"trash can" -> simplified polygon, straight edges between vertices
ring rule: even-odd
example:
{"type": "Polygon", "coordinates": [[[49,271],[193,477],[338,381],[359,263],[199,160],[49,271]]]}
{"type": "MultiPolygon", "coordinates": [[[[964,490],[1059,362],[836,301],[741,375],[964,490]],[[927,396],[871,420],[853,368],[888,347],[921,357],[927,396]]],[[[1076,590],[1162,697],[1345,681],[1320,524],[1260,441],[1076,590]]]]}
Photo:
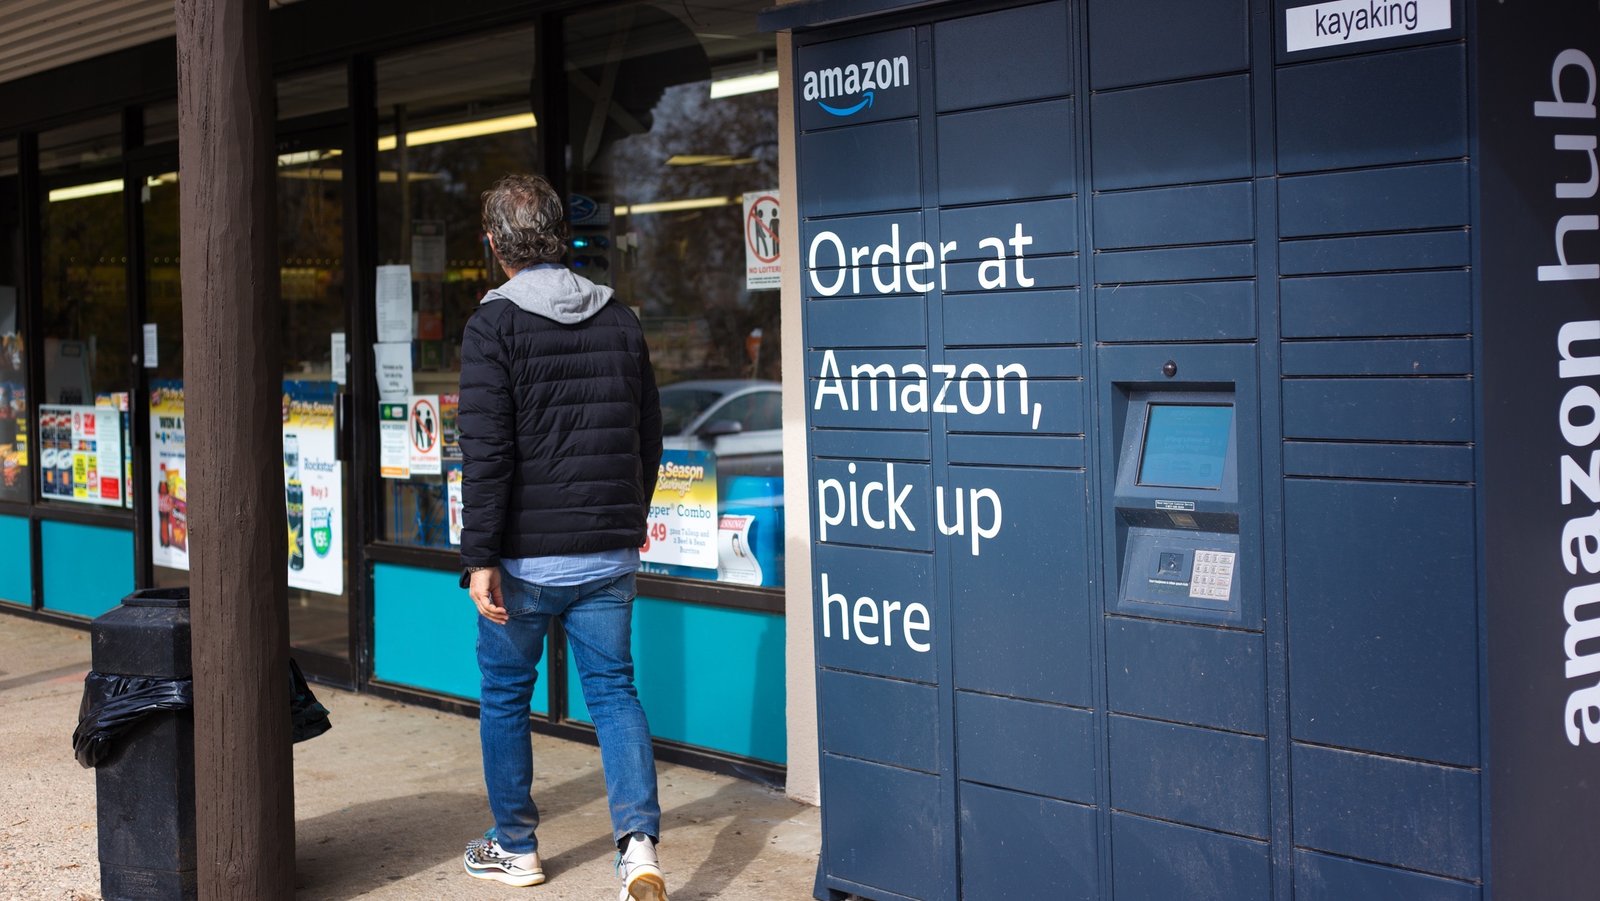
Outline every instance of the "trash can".
{"type": "Polygon", "coordinates": [[[92,765],[85,755],[97,753],[96,778],[101,892],[105,901],[129,899],[191,899],[196,897],[196,823],[189,588],[138,590],[119,605],[92,623],[92,668],[84,696],[84,714],[98,706],[102,737],[112,729],[105,722],[114,717],[127,727],[91,752],[85,716],[73,741],[81,762],[92,765]],[[128,702],[116,711],[118,700],[128,702]]]}

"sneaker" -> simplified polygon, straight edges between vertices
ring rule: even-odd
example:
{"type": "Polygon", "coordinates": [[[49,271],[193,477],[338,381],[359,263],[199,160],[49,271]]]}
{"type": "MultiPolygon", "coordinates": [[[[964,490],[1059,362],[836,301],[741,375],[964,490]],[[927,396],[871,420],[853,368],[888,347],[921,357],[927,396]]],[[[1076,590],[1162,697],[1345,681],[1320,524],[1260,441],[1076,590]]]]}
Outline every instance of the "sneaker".
{"type": "Polygon", "coordinates": [[[667,901],[665,881],[658,859],[654,841],[643,833],[635,832],[628,836],[617,857],[616,869],[624,882],[618,901],[667,901]]]}
{"type": "Polygon", "coordinates": [[[476,878],[494,880],[508,885],[521,887],[536,885],[544,882],[545,878],[537,852],[514,854],[503,849],[495,839],[487,835],[468,843],[464,857],[464,868],[467,874],[476,878]]]}

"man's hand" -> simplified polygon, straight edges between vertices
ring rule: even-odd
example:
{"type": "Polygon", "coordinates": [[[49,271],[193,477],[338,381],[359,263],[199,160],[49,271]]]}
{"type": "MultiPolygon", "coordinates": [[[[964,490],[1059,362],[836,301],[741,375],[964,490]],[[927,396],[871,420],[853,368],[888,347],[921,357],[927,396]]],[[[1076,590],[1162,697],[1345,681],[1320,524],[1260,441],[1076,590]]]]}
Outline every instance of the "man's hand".
{"type": "Polygon", "coordinates": [[[504,625],[508,620],[508,614],[504,607],[501,585],[501,574],[498,566],[473,572],[470,576],[469,593],[481,615],[498,624],[504,625]]]}

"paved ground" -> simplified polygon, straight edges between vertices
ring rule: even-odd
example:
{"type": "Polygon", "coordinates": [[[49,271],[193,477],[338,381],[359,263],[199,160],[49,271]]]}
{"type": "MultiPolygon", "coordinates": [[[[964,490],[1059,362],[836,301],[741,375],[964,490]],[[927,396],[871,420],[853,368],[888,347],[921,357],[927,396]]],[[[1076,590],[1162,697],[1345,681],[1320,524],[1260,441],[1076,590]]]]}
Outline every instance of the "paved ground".
{"type": "MultiPolygon", "coordinates": [[[[332,711],[333,731],[296,747],[297,899],[339,899],[616,899],[611,842],[597,751],[589,746],[535,736],[536,796],[545,819],[540,832],[549,882],[537,888],[515,889],[468,878],[461,872],[460,851],[467,839],[483,831],[487,814],[478,753],[476,720],[318,687],[318,695],[332,711]]],[[[99,898],[93,775],[74,761],[69,744],[90,654],[87,633],[0,613],[0,901],[92,901],[99,898]]],[[[819,811],[756,784],[662,764],[660,778],[664,818],[661,850],[673,900],[785,901],[809,898],[819,847],[819,811]]]]}

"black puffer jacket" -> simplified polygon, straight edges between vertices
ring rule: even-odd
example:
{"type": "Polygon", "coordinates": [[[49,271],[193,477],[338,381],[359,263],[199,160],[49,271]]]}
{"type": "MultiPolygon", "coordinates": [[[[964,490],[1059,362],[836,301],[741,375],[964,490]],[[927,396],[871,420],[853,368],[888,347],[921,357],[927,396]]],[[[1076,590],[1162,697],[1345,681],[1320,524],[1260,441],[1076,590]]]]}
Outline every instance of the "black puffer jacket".
{"type": "Polygon", "coordinates": [[[601,288],[559,266],[528,269],[488,295],[467,324],[463,341],[458,428],[464,457],[461,556],[464,567],[496,565],[501,559],[572,554],[639,546],[644,542],[647,506],[654,490],[662,448],[662,425],[657,388],[641,326],[634,313],[601,288]]]}

